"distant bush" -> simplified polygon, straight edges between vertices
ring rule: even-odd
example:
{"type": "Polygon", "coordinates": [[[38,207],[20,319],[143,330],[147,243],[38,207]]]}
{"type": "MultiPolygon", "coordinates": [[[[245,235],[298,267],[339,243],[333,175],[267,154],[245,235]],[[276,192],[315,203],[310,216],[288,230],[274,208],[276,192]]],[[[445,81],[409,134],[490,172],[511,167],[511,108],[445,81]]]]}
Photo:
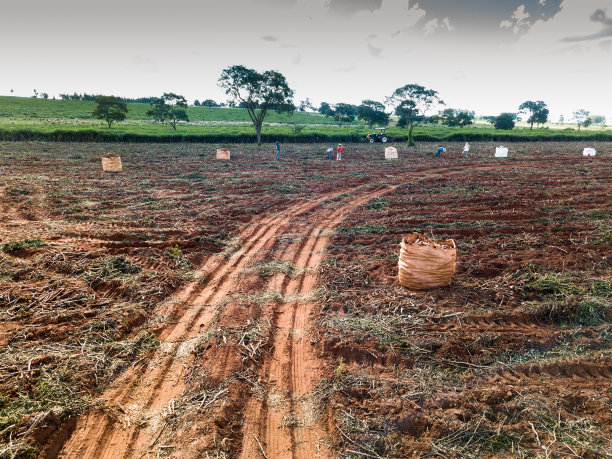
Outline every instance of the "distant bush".
{"type": "Polygon", "coordinates": [[[513,119],[512,114],[508,113],[503,113],[496,117],[493,124],[495,129],[502,130],[511,130],[515,127],[515,123],[513,119]]]}

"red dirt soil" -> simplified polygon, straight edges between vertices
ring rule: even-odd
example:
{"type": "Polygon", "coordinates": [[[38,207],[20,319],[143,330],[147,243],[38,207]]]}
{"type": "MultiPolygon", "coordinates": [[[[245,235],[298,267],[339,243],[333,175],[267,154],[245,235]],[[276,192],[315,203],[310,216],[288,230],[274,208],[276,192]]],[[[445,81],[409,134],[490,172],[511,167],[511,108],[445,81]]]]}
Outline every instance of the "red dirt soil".
{"type": "Polygon", "coordinates": [[[104,154],[103,145],[2,144],[0,199],[5,218],[0,225],[0,243],[41,238],[45,245],[30,243],[0,256],[0,345],[5,348],[0,367],[1,408],[11,415],[2,434],[19,440],[5,449],[24,456],[91,458],[144,457],[294,457],[521,456],[545,449],[552,454],[597,457],[610,452],[611,398],[609,217],[611,184],[606,147],[595,161],[569,156],[567,145],[551,144],[543,158],[524,153],[500,162],[489,157],[490,144],[473,145],[470,160],[450,157],[437,162],[420,152],[400,152],[400,161],[381,161],[374,146],[351,146],[342,165],[311,154],[312,146],[289,146],[286,158],[278,164],[251,146],[231,148],[237,152],[232,163],[214,161],[214,149],[197,146],[121,146],[124,172],[110,178],[86,159],[104,154]],[[397,284],[398,242],[413,230],[458,241],[458,271],[450,287],[413,293],[397,284]],[[34,164],[18,157],[23,149],[42,159],[34,164]]]}

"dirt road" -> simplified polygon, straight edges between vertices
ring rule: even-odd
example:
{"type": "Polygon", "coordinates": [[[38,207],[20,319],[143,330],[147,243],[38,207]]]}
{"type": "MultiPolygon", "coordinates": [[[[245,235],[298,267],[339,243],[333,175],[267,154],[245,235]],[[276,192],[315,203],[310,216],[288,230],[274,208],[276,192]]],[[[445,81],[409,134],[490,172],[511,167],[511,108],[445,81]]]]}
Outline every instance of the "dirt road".
{"type": "MultiPolygon", "coordinates": [[[[311,307],[307,297],[315,288],[315,269],[322,259],[328,233],[354,208],[390,191],[392,186],[371,191],[355,188],[297,204],[279,215],[258,217],[241,232],[242,246],[230,256],[213,256],[198,271],[196,275],[209,280],[204,287],[201,280],[193,282],[159,308],[158,316],[178,318],[167,323],[159,333],[161,346],[148,365],[129,370],[102,396],[103,408],[79,419],[69,438],[57,446],[59,458],[107,458],[140,457],[159,451],[156,444],[165,426],[164,419],[173,409],[175,401],[186,391],[184,374],[192,359],[192,352],[202,333],[213,327],[220,307],[240,283],[240,272],[262,260],[263,253],[271,248],[278,238],[295,230],[293,222],[306,220],[306,234],[287,247],[281,257],[293,265],[296,275],[289,277],[276,274],[268,281],[268,289],[280,293],[286,301],[274,304],[263,315],[273,317],[272,352],[265,356],[259,371],[267,389],[264,399],[253,397],[245,402],[244,421],[242,432],[241,457],[327,457],[331,455],[320,440],[326,435],[318,420],[310,394],[321,377],[319,361],[306,335],[311,307]],[[335,202],[331,199],[350,192],[356,197],[335,202]]],[[[172,447],[172,456],[189,457],[197,452],[184,450],[178,445],[172,447]]],[[[222,365],[214,371],[230,371],[222,365]]],[[[219,355],[218,363],[226,361],[219,355]]]]}

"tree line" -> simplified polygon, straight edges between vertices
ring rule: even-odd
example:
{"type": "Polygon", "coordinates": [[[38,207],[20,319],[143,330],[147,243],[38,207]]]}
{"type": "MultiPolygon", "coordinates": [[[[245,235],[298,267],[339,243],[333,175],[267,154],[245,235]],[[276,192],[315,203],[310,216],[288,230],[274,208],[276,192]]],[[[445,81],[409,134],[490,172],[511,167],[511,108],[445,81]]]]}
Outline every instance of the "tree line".
{"type": "MultiPolygon", "coordinates": [[[[386,127],[392,115],[386,111],[389,106],[398,118],[397,126],[408,129],[408,144],[414,145],[413,130],[415,126],[428,123],[462,128],[474,123],[475,116],[473,111],[451,108],[438,109],[437,114],[430,115],[431,110],[446,105],[435,90],[416,84],[408,84],[398,88],[383,102],[366,99],[359,105],[322,102],[316,111],[327,117],[332,117],[339,124],[352,123],[356,118],[365,121],[371,129],[375,125],[386,127]]],[[[294,93],[281,73],[271,70],[260,72],[241,65],[234,65],[223,70],[218,82],[229,98],[227,106],[245,108],[252,122],[260,146],[261,132],[265,118],[270,111],[291,114],[296,111],[316,110],[308,98],[297,106],[293,102],[294,93]]],[[[188,121],[187,102],[184,96],[172,93],[165,93],[160,97],[144,98],[152,107],[146,114],[158,122],[166,123],[176,130],[179,121],[188,121]]],[[[530,125],[530,130],[548,121],[549,110],[543,101],[527,101],[518,106],[518,113],[503,113],[495,117],[488,118],[495,129],[512,130],[519,115],[530,125]]],[[[125,99],[112,96],[94,96],[97,106],[91,116],[105,120],[110,128],[113,122],[125,120],[128,110],[125,99]]],[[[578,110],[573,113],[579,127],[588,127],[593,121],[587,110],[578,110]]],[[[202,102],[195,100],[195,106],[216,107],[225,106],[207,98],[202,102]]],[[[75,93],[75,97],[89,97],[94,97],[86,94],[80,95],[75,93]]]]}

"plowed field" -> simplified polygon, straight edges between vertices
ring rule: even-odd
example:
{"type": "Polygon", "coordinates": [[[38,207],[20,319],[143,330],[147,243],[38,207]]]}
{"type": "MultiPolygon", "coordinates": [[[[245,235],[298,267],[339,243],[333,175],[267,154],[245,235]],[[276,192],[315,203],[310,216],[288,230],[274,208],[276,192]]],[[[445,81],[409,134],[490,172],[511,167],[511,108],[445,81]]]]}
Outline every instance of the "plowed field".
{"type": "MultiPolygon", "coordinates": [[[[159,457],[195,458],[468,457],[603,457],[612,455],[612,219],[612,145],[599,144],[596,158],[582,158],[580,144],[513,144],[509,160],[492,158],[493,144],[474,144],[468,160],[457,154],[433,159],[433,143],[409,151],[399,146],[399,161],[384,161],[381,146],[349,145],[341,162],[325,160],[323,146],[285,145],[281,161],[252,145],[232,145],[232,161],[215,161],[215,146],[28,143],[2,143],[0,153],[0,457],[124,458],[159,457]],[[451,286],[418,292],[401,287],[396,279],[399,241],[413,231],[457,241],[457,271],[451,286]],[[99,156],[111,151],[121,154],[125,170],[119,174],[103,174],[99,156]]],[[[447,145],[447,150],[460,152],[460,145],[447,145]]]]}

